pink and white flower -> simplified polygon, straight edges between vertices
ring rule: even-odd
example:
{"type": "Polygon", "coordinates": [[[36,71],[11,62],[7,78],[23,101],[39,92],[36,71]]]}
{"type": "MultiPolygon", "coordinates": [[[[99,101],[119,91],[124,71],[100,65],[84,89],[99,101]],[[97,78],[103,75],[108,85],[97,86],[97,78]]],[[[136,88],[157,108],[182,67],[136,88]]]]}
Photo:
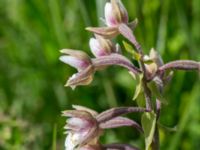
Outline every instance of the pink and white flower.
{"type": "Polygon", "coordinates": [[[97,122],[93,115],[96,115],[92,111],[90,112],[88,108],[76,106],[73,107],[77,110],[71,110],[65,111],[63,112],[63,116],[70,117],[67,121],[66,123],[67,123],[65,127],[67,135],[65,142],[65,146],[66,150],[73,150],[76,148],[81,147],[90,143],[94,143],[99,140],[98,139],[100,132],[97,122]]]}
{"type": "Polygon", "coordinates": [[[61,50],[61,53],[66,54],[62,56],[61,55],[60,60],[63,62],[77,69],[78,71],[78,73],[73,74],[69,79],[66,84],[66,86],[69,86],[73,88],[73,89],[78,85],[86,85],[90,84],[93,78],[93,73],[94,71],[90,57],[85,53],[82,51],[74,50],[65,49],[61,50]]]}

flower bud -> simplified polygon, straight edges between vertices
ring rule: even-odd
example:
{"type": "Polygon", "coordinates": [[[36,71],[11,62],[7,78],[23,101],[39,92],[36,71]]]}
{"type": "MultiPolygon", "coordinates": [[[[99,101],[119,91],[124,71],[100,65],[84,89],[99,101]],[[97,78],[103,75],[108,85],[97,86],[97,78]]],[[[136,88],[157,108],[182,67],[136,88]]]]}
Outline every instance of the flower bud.
{"type": "MultiPolygon", "coordinates": [[[[128,13],[126,9],[122,3],[121,0],[111,0],[111,2],[107,2],[105,6],[105,25],[106,23],[107,27],[88,27],[85,29],[96,34],[103,36],[104,38],[108,38],[108,39],[116,37],[117,35],[121,34],[130,40],[129,37],[130,36],[125,34],[128,34],[124,32],[121,31],[124,31],[124,26],[126,26],[126,32],[128,27],[128,32],[130,31],[132,33],[128,33],[129,34],[133,33],[132,32],[133,29],[135,29],[138,23],[137,19],[134,20],[129,23],[128,20],[128,13]]],[[[131,41],[132,43],[132,40],[131,41]]]]}
{"type": "Polygon", "coordinates": [[[105,18],[107,26],[111,27],[119,25],[120,23],[124,23],[127,24],[128,22],[128,15],[127,11],[123,5],[120,0],[111,0],[111,2],[106,3],[105,8],[105,18]]]}
{"type": "Polygon", "coordinates": [[[92,52],[95,57],[105,56],[110,54],[116,52],[116,48],[110,40],[106,39],[103,38],[103,37],[96,35],[96,38],[91,38],[89,42],[90,48],[92,52]]]}
{"type": "Polygon", "coordinates": [[[150,74],[147,76],[153,77],[156,73],[159,67],[163,65],[163,63],[162,59],[157,51],[154,51],[156,50],[152,48],[150,51],[149,57],[148,55],[145,55],[143,58],[143,61],[144,59],[146,69],[148,74],[150,74]]]}

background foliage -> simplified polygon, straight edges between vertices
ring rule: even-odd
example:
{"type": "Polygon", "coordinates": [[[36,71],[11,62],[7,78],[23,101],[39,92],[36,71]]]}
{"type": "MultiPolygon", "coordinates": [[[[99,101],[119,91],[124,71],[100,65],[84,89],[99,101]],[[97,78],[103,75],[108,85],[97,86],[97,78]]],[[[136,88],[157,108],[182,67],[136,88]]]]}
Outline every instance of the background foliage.
{"type": "MultiPolygon", "coordinates": [[[[101,111],[114,106],[123,106],[135,105],[135,102],[131,101],[135,88],[135,83],[126,70],[116,67],[107,68],[107,70],[96,73],[95,79],[91,85],[86,87],[78,87],[74,92],[69,88],[63,88],[65,80],[76,70],[59,62],[58,58],[60,54],[59,49],[66,48],[83,49],[89,53],[88,40],[92,35],[83,29],[87,26],[97,26],[103,23],[98,19],[103,16],[103,12],[105,0],[0,0],[0,113],[0,149],[5,150],[50,149],[63,149],[65,135],[63,135],[63,126],[66,119],[60,116],[62,110],[70,109],[72,104],[77,104],[86,106],[101,111]]],[[[122,0],[130,13],[130,20],[136,17],[139,19],[139,25],[135,32],[138,39],[147,53],[151,47],[155,47],[162,55],[165,62],[176,59],[192,59],[200,61],[200,0],[122,0]]],[[[161,115],[160,124],[161,150],[174,150],[179,149],[183,150],[198,149],[200,146],[200,108],[199,76],[195,73],[176,72],[172,81],[165,89],[165,103],[161,115]]],[[[123,128],[121,129],[109,130],[102,139],[103,143],[115,142],[122,141],[141,146],[144,146],[144,142],[143,137],[136,132],[129,128],[123,128]]],[[[139,121],[139,115],[131,115],[129,116],[139,121]]]]}

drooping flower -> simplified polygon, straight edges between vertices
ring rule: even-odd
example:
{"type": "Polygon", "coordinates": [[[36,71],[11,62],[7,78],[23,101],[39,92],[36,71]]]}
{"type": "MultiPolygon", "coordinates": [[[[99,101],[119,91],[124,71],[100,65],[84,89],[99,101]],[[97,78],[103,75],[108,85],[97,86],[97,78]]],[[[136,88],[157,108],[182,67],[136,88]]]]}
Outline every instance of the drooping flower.
{"type": "Polygon", "coordinates": [[[93,75],[96,71],[106,67],[107,66],[116,65],[121,66],[128,69],[130,71],[135,74],[138,74],[142,72],[130,62],[127,58],[122,55],[117,53],[119,50],[119,45],[113,46],[112,47],[112,43],[108,40],[107,40],[100,37],[97,39],[93,39],[91,43],[91,40],[90,43],[93,53],[98,57],[96,58],[90,58],[85,52],[76,50],[66,49],[61,50],[61,51],[64,55],[60,57],[60,60],[65,63],[77,69],[78,73],[73,74],[68,80],[65,86],[70,86],[73,90],[76,86],[83,85],[87,85],[91,83],[93,79],[93,75]]]}
{"type": "Polygon", "coordinates": [[[144,132],[143,131],[140,125],[134,121],[128,118],[124,117],[119,117],[119,116],[130,113],[137,112],[142,112],[146,111],[146,109],[137,107],[119,107],[110,109],[99,114],[95,111],[88,108],[82,106],[78,106],[74,105],[73,108],[76,110],[68,110],[63,112],[63,116],[69,117],[66,123],[67,123],[65,127],[67,135],[65,142],[65,146],[66,150],[93,150],[96,148],[100,150],[99,139],[100,136],[103,132],[103,130],[112,128],[116,128],[124,126],[130,126],[135,128],[142,132],[144,132]]]}
{"type": "Polygon", "coordinates": [[[75,74],[70,77],[66,84],[66,86],[70,86],[70,87],[74,88],[78,85],[86,85],[90,84],[93,78],[93,73],[94,71],[90,57],[85,53],[82,51],[74,50],[64,49],[60,52],[66,55],[60,57],[60,60],[65,63],[77,69],[78,71],[79,72],[75,74]]]}
{"type": "Polygon", "coordinates": [[[84,109],[84,107],[75,107],[77,106],[73,107],[77,110],[73,110],[65,111],[63,112],[63,116],[70,117],[67,121],[65,128],[67,131],[67,136],[65,142],[65,146],[66,150],[73,150],[86,144],[92,143],[93,144],[97,142],[100,134],[100,130],[98,126],[98,124],[92,113],[85,110],[90,110],[88,109],[84,109]]]}

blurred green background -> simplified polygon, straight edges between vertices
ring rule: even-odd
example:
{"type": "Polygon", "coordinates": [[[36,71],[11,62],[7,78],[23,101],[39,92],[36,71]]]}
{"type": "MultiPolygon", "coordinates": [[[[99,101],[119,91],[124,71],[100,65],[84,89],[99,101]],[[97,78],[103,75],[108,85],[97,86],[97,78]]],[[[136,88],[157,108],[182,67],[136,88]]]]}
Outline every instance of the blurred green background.
{"type": "MultiPolygon", "coordinates": [[[[55,149],[59,150],[63,149],[65,137],[63,127],[65,123],[65,118],[60,116],[62,110],[70,109],[72,104],[77,104],[86,106],[94,109],[100,112],[114,106],[126,106],[135,105],[132,99],[135,88],[135,83],[125,69],[115,67],[111,67],[95,74],[95,78],[92,84],[86,87],[79,87],[74,91],[63,86],[69,76],[73,74],[76,70],[60,62],[58,59],[60,55],[59,50],[63,48],[71,48],[84,50],[91,54],[87,43],[91,35],[83,29],[87,26],[97,26],[103,23],[98,19],[103,16],[105,0],[0,0],[0,150],[26,150],[30,149],[37,150],[55,149]]],[[[136,16],[139,20],[139,25],[136,30],[135,33],[147,54],[150,48],[155,47],[162,55],[165,62],[177,59],[191,59],[200,61],[200,0],[123,0],[132,21],[136,16]]],[[[161,150],[184,150],[199,149],[200,145],[200,85],[198,74],[193,72],[176,72],[172,81],[165,89],[165,98],[167,103],[162,110],[160,122],[161,126],[160,130],[161,146],[161,150]]],[[[101,139],[103,143],[120,142],[125,142],[144,147],[144,138],[136,131],[129,128],[119,128],[121,129],[108,130],[105,135],[101,139]]],[[[131,117],[139,121],[139,115],[132,114],[131,117]]]]}

